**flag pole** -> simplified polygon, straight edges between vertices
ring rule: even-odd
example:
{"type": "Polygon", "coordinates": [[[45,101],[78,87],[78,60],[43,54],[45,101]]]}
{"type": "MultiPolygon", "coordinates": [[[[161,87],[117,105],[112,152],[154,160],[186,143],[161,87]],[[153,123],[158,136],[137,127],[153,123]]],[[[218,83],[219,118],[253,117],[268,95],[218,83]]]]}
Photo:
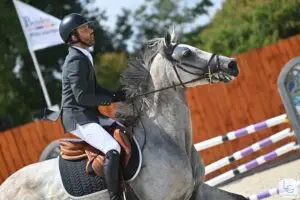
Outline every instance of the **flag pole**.
{"type": "Polygon", "coordinates": [[[17,6],[16,7],[15,0],[13,0],[13,2],[15,6],[16,10],[21,26],[26,39],[27,45],[28,48],[30,53],[36,70],[40,84],[41,85],[45,100],[49,109],[51,106],[51,102],[48,94],[47,89],[45,85],[43,77],[41,72],[39,66],[37,59],[35,55],[35,52],[30,48],[30,44],[28,38],[28,36],[25,31],[24,26],[21,20],[21,16],[17,6]]]}
{"type": "Polygon", "coordinates": [[[35,55],[35,52],[30,49],[29,49],[34,65],[37,72],[37,73],[44,96],[46,102],[49,109],[52,106],[51,103],[47,90],[46,86],[45,85],[43,77],[41,72],[39,66],[37,59],[35,55]]]}

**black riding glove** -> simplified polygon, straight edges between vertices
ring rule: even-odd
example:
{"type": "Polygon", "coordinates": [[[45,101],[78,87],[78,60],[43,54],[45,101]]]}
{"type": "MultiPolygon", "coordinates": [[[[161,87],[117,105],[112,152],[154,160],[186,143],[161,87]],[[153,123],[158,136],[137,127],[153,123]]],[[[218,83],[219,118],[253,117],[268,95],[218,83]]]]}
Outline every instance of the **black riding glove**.
{"type": "Polygon", "coordinates": [[[113,93],[112,97],[112,101],[115,102],[126,101],[127,97],[126,99],[126,95],[124,91],[122,90],[120,90],[118,91],[114,93],[113,93]]]}

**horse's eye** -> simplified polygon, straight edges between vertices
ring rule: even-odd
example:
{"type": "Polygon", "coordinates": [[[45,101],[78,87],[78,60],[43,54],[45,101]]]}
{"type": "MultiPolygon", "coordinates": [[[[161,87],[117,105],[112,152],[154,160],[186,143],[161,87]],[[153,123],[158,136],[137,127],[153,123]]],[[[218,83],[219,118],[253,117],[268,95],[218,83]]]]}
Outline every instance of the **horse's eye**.
{"type": "Polygon", "coordinates": [[[192,55],[192,51],[188,49],[189,50],[184,51],[182,55],[184,56],[182,57],[188,57],[192,55]]]}

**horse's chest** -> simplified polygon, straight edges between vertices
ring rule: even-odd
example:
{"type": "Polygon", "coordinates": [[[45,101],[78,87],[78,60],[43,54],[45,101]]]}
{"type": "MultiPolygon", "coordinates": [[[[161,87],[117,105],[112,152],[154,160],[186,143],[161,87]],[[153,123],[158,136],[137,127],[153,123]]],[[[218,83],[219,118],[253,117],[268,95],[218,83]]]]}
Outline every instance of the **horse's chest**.
{"type": "Polygon", "coordinates": [[[184,153],[180,153],[176,150],[172,151],[166,151],[167,148],[163,149],[154,149],[147,151],[145,148],[144,157],[144,166],[138,179],[137,183],[145,200],[160,199],[169,200],[182,199],[189,199],[192,193],[194,185],[194,180],[193,178],[191,164],[188,157],[184,153]]]}

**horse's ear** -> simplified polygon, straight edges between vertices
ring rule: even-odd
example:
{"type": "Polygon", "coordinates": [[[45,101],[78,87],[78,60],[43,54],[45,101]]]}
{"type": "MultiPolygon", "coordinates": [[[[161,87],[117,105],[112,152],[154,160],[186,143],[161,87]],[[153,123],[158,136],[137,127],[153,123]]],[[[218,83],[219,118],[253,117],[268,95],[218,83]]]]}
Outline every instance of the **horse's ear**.
{"type": "Polygon", "coordinates": [[[172,45],[171,44],[171,40],[172,38],[170,33],[168,32],[167,32],[164,39],[164,45],[167,49],[171,47],[172,45]]]}

